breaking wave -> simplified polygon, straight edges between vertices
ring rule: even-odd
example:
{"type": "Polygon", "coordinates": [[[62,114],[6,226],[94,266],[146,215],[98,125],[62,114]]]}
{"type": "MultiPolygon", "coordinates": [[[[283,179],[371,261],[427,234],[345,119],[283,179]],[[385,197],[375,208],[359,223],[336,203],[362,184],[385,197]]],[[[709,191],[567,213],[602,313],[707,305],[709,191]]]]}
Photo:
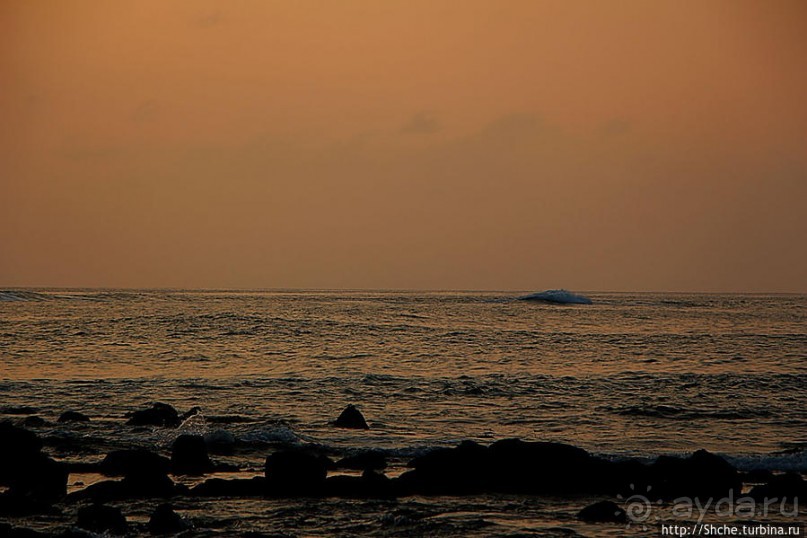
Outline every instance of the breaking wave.
{"type": "Polygon", "coordinates": [[[39,301],[43,301],[49,299],[49,297],[43,294],[29,291],[7,290],[0,290],[0,301],[5,302],[39,301]]]}
{"type": "Polygon", "coordinates": [[[545,302],[559,304],[592,304],[591,299],[582,295],[576,294],[564,289],[553,289],[524,296],[517,298],[520,300],[545,302]]]}

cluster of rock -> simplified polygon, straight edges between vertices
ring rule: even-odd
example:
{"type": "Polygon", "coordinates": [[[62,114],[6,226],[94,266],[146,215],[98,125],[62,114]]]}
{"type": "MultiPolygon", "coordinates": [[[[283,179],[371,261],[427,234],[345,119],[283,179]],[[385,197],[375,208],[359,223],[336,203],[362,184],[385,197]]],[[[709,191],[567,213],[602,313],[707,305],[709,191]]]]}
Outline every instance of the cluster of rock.
{"type": "MultiPolygon", "coordinates": [[[[92,504],[81,508],[78,512],[76,527],[98,533],[121,535],[127,534],[130,530],[130,525],[119,508],[100,504],[92,504]]],[[[151,535],[175,534],[191,528],[191,524],[175,512],[172,504],[164,503],[156,507],[150,517],[147,527],[151,535]]]]}
{"type": "MultiPolygon", "coordinates": [[[[650,464],[635,460],[614,461],[597,457],[580,448],[564,444],[506,439],[485,446],[468,440],[453,448],[435,449],[408,462],[409,470],[394,479],[383,474],[388,462],[381,451],[358,452],[336,461],[314,448],[281,449],[267,455],[263,476],[246,479],[210,478],[192,488],[176,483],[170,476],[193,475],[200,476],[234,468],[211,461],[208,441],[200,435],[179,435],[172,444],[170,458],[145,449],[110,451],[100,463],[67,465],[53,460],[42,452],[42,441],[32,432],[7,422],[0,422],[0,485],[8,489],[0,495],[0,514],[48,513],[56,502],[92,503],[79,509],[76,527],[93,532],[126,533],[128,524],[119,509],[103,503],[134,499],[168,499],[176,497],[320,497],[391,498],[415,495],[473,495],[495,493],[558,496],[629,496],[638,491],[651,500],[694,499],[718,499],[740,495],[744,477],[724,459],[701,449],[688,457],[661,456],[650,464]],[[111,478],[67,495],[67,479],[69,470],[94,471],[111,478]],[[361,475],[332,473],[340,469],[361,471],[361,475]]],[[[749,493],[754,498],[807,498],[807,485],[799,474],[769,475],[749,493]]],[[[134,426],[176,427],[184,419],[174,408],[164,403],[130,414],[129,423],[134,426]]],[[[151,533],[176,532],[189,526],[167,503],[159,505],[148,525],[151,533]]],[[[586,521],[625,521],[625,512],[613,502],[603,501],[585,508],[577,517],[586,521]]],[[[358,409],[349,405],[335,422],[334,426],[367,430],[368,424],[358,409]]],[[[63,414],[64,421],[85,421],[80,414],[63,414]]]]}
{"type": "MultiPolygon", "coordinates": [[[[11,538],[94,538],[98,536],[121,535],[128,535],[134,530],[118,507],[100,504],[91,504],[78,509],[75,526],[54,535],[0,523],[0,536],[11,538]]],[[[164,503],[156,507],[151,515],[146,528],[151,535],[173,535],[192,528],[191,523],[175,512],[172,505],[164,503]]]]}
{"type": "Polygon", "coordinates": [[[39,511],[39,507],[58,500],[65,496],[67,490],[68,468],[65,464],[57,462],[42,452],[42,442],[35,433],[6,422],[0,422],[0,485],[9,488],[0,497],[0,513],[20,511],[39,511]]]}
{"type": "Polygon", "coordinates": [[[187,487],[174,482],[169,475],[194,475],[199,476],[220,471],[235,471],[239,469],[229,465],[214,463],[210,458],[204,437],[198,435],[182,434],[172,443],[170,459],[146,449],[118,450],[112,451],[97,465],[81,465],[81,471],[96,471],[106,476],[120,478],[98,482],[70,495],[71,500],[89,499],[95,502],[103,502],[137,498],[170,497],[188,493],[187,487]]]}
{"type": "Polygon", "coordinates": [[[415,469],[401,476],[402,487],[407,491],[424,494],[461,494],[490,492],[532,494],[602,494],[613,495],[629,493],[631,486],[643,492],[650,488],[655,498],[670,499],[685,496],[696,498],[721,498],[732,492],[739,492],[742,485],[737,471],[722,458],[702,450],[687,458],[663,456],[648,466],[636,460],[612,461],[593,456],[584,450],[570,445],[545,442],[527,442],[516,439],[509,439],[496,442],[487,447],[468,441],[455,448],[435,450],[409,463],[415,469]]]}
{"type": "MultiPolygon", "coordinates": [[[[688,457],[663,456],[648,464],[635,460],[612,461],[596,457],[579,448],[559,443],[527,442],[516,439],[507,439],[485,446],[467,440],[454,448],[436,449],[409,462],[410,470],[395,479],[378,472],[386,466],[381,453],[368,452],[334,462],[324,455],[302,449],[278,451],[266,458],[264,477],[241,480],[210,479],[190,490],[189,495],[225,497],[272,496],[323,496],[380,498],[416,495],[469,495],[500,493],[555,496],[598,495],[613,497],[620,495],[629,496],[639,491],[651,500],[671,500],[683,497],[706,500],[740,496],[742,479],[738,471],[721,457],[701,449],[688,457]],[[361,476],[329,475],[329,471],[340,468],[363,469],[361,476]]],[[[773,476],[766,484],[755,487],[749,495],[756,498],[773,497],[793,499],[807,495],[807,485],[798,474],[773,476]]],[[[596,507],[582,515],[584,519],[597,520],[596,507]]]]}
{"type": "MultiPolygon", "coordinates": [[[[108,501],[141,498],[168,498],[188,492],[187,488],[174,483],[168,474],[204,474],[228,467],[215,465],[208,457],[204,440],[201,436],[183,435],[177,438],[172,447],[172,457],[169,459],[147,450],[124,450],[110,452],[99,465],[81,466],[81,471],[94,470],[109,476],[119,476],[123,479],[100,482],[67,496],[67,485],[70,465],[56,461],[42,453],[42,442],[35,433],[7,422],[0,422],[0,485],[8,489],[0,495],[0,516],[17,516],[60,513],[57,503],[90,499],[93,503],[79,508],[75,528],[58,535],[64,538],[91,536],[81,530],[99,533],[125,534],[129,527],[119,508],[101,504],[108,501]]],[[[190,524],[175,513],[170,505],[164,504],[157,507],[150,519],[148,529],[153,534],[175,533],[188,528],[190,524]]],[[[6,524],[0,524],[0,536],[38,537],[44,535],[34,531],[16,528],[6,524]]]]}

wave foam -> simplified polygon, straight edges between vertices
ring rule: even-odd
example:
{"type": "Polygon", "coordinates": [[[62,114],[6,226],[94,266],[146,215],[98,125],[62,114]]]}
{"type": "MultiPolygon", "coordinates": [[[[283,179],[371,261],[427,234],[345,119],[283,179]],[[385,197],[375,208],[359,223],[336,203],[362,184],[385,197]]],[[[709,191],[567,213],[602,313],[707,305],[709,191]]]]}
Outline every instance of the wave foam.
{"type": "Polygon", "coordinates": [[[803,473],[807,468],[807,451],[791,454],[748,455],[744,456],[725,456],[723,457],[738,469],[742,471],[765,470],[781,472],[788,471],[792,471],[803,473]]]}
{"type": "Polygon", "coordinates": [[[582,295],[576,294],[564,289],[554,289],[523,296],[518,298],[519,300],[538,301],[560,304],[592,304],[591,299],[582,295]]]}
{"type": "Polygon", "coordinates": [[[288,427],[280,425],[268,425],[262,427],[256,428],[237,436],[240,442],[251,445],[288,445],[293,446],[301,444],[305,441],[288,427]]]}
{"type": "Polygon", "coordinates": [[[47,296],[39,293],[28,291],[0,290],[0,301],[5,302],[35,301],[43,301],[47,299],[47,296]]]}

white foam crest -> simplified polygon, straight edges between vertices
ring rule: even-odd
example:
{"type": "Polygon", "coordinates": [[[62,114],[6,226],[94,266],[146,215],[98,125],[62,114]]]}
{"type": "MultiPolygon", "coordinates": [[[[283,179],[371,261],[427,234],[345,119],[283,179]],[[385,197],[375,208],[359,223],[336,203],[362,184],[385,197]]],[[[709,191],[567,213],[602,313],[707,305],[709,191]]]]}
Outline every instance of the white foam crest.
{"type": "Polygon", "coordinates": [[[4,290],[0,290],[0,301],[5,302],[39,301],[46,300],[47,297],[39,293],[27,291],[4,290]]]}
{"type": "Polygon", "coordinates": [[[727,460],[738,469],[744,471],[760,470],[781,471],[790,471],[803,472],[807,467],[807,451],[801,451],[796,453],[786,454],[753,455],[741,456],[724,456],[727,460]]]}
{"type": "Polygon", "coordinates": [[[240,441],[251,443],[284,444],[294,445],[304,442],[299,436],[288,427],[279,425],[264,427],[247,432],[238,436],[240,441]]]}
{"type": "Polygon", "coordinates": [[[520,297],[518,298],[521,300],[538,301],[561,304],[593,304],[590,298],[577,294],[564,289],[553,289],[520,297]]]}

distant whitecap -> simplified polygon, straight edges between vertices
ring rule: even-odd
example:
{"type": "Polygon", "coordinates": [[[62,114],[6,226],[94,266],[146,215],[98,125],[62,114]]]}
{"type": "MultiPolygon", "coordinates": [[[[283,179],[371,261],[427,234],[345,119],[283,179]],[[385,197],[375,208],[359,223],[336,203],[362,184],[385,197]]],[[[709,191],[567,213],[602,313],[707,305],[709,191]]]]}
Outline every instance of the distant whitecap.
{"type": "Polygon", "coordinates": [[[548,290],[520,297],[517,299],[531,301],[538,301],[559,304],[592,304],[592,301],[588,298],[582,295],[576,294],[564,289],[556,289],[554,290],[548,290]]]}
{"type": "Polygon", "coordinates": [[[0,301],[6,302],[29,301],[41,301],[47,298],[45,295],[38,293],[29,291],[7,290],[0,290],[0,301]]]}

